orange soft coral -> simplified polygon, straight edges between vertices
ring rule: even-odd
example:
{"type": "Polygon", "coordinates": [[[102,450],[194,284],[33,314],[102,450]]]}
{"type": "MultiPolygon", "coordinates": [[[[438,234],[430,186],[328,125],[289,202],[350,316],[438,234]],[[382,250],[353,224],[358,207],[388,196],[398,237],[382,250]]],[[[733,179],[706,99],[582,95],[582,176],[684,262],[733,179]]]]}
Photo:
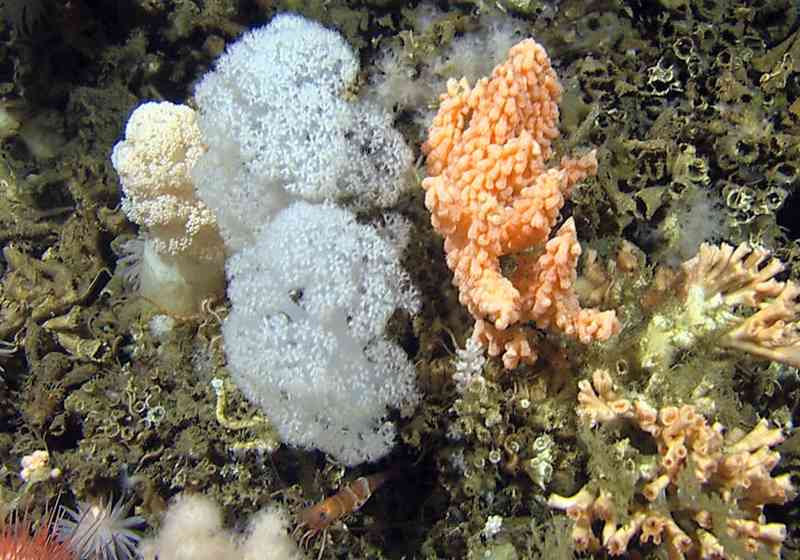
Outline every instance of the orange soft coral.
{"type": "Polygon", "coordinates": [[[585,341],[605,340],[620,329],[614,313],[580,308],[573,289],[576,263],[581,251],[572,220],[567,220],[551,240],[547,240],[574,185],[598,170],[594,150],[579,159],[563,158],[558,169],[544,167],[552,152],[551,143],[558,135],[558,105],[562,90],[544,49],[530,38],[510,48],[508,60],[496,67],[490,78],[481,79],[471,88],[466,80],[450,81],[423,148],[427,156],[428,177],[422,182],[434,227],[445,237],[445,252],[462,300],[477,321],[474,337],[488,347],[490,355],[502,354],[505,367],[514,368],[520,361],[533,362],[537,357],[518,325],[531,320],[540,327],[555,329],[585,341]],[[500,257],[516,254],[516,272],[506,277],[501,268],[500,257]]]}

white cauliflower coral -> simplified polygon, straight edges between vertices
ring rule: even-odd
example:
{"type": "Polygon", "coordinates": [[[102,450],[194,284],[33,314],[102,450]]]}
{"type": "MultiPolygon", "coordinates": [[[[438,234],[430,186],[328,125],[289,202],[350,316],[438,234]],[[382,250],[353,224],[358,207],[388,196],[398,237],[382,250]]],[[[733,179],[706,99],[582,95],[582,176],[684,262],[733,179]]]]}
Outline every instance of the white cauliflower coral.
{"type": "Polygon", "coordinates": [[[188,254],[205,259],[218,259],[222,249],[214,215],[206,205],[195,196],[194,184],[189,172],[205,150],[194,110],[187,106],[163,102],[149,102],[141,105],[133,112],[126,126],[125,139],[114,146],[111,160],[120,177],[125,196],[122,202],[122,209],[132,221],[147,228],[155,248],[159,253],[171,255],[188,254]]]}
{"type": "Polygon", "coordinates": [[[224,249],[213,212],[196,195],[190,171],[206,149],[202,141],[194,110],[189,107],[165,102],[149,102],[141,105],[133,112],[126,126],[125,138],[114,146],[111,159],[120,178],[124,194],[122,208],[130,220],[145,228],[145,243],[140,282],[142,294],[171,314],[184,315],[197,311],[202,300],[224,291],[224,249]]]}

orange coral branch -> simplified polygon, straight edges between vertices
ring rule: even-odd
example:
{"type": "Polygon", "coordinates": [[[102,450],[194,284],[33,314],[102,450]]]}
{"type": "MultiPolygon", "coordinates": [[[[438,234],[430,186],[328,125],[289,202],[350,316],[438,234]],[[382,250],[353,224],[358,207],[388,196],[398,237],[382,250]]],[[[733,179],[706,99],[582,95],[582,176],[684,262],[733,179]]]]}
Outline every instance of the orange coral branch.
{"type": "Polygon", "coordinates": [[[490,78],[481,79],[471,88],[466,80],[449,82],[423,148],[427,156],[428,177],[422,182],[433,226],[445,237],[445,251],[461,301],[477,320],[475,339],[485,345],[493,356],[502,353],[505,367],[514,368],[520,361],[533,362],[537,357],[519,326],[529,320],[541,328],[554,328],[584,342],[604,340],[620,330],[614,313],[580,309],[573,287],[577,260],[581,252],[572,219],[564,223],[554,238],[548,239],[560,216],[560,211],[576,183],[597,172],[597,162],[594,150],[578,159],[563,158],[559,167],[547,169],[545,163],[552,155],[551,141],[558,137],[558,105],[562,90],[544,49],[530,38],[511,48],[507,60],[495,68],[490,78]],[[500,258],[509,255],[516,255],[516,272],[508,276],[502,272],[500,258]],[[529,250],[544,249],[540,256],[529,250]]]}

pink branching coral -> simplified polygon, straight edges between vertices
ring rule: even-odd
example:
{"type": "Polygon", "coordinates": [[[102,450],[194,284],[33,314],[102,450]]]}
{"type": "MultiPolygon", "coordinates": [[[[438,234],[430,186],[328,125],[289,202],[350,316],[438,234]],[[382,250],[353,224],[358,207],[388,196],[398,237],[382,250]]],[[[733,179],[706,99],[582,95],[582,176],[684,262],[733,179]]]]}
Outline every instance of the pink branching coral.
{"type": "Polygon", "coordinates": [[[800,368],[800,303],[800,286],[791,281],[778,281],[774,277],[786,268],[778,259],[770,258],[767,250],[743,243],[736,247],[725,244],[717,246],[704,243],[695,257],[682,264],[679,274],[675,274],[659,290],[678,294],[681,303],[670,312],[655,314],[642,336],[641,353],[642,363],[647,367],[670,364],[677,349],[689,349],[702,337],[712,335],[720,346],[741,350],[763,358],[800,368]],[[750,315],[741,312],[746,308],[756,309],[750,315]]]}
{"type": "Polygon", "coordinates": [[[503,363],[509,370],[521,361],[532,363],[537,357],[520,325],[531,320],[540,328],[557,330],[584,341],[605,340],[621,328],[613,311],[581,309],[573,289],[577,261],[581,251],[572,219],[566,221],[551,239],[550,234],[575,184],[598,171],[594,150],[578,159],[564,158],[556,169],[544,166],[552,154],[551,142],[559,135],[557,124],[561,87],[544,49],[530,38],[511,48],[507,60],[495,68],[490,78],[482,78],[471,88],[465,79],[449,82],[423,148],[427,156],[428,177],[422,182],[433,226],[445,237],[445,252],[462,302],[476,319],[474,338],[487,347],[491,355],[503,354],[503,363]],[[500,258],[514,254],[516,270],[508,275],[503,274],[500,258]]]}
{"type": "Polygon", "coordinates": [[[640,400],[631,401],[616,394],[608,371],[594,371],[592,382],[580,381],[577,412],[581,420],[592,426],[618,420],[629,421],[655,440],[658,456],[655,469],[641,469],[633,503],[623,513],[602,481],[591,481],[573,496],[551,495],[548,502],[551,507],[563,510],[574,520],[573,536],[577,550],[596,550],[602,546],[613,556],[624,554],[635,535],[643,543],[664,544],[670,560],[688,557],[708,559],[735,558],[741,554],[727,549],[731,545],[753,556],[761,551],[778,557],[786,534],[785,524],[766,522],[762,507],[768,504],[782,504],[791,499],[795,492],[788,474],[776,476],[770,474],[780,459],[780,454],[770,449],[784,440],[781,429],[771,428],[763,418],[748,434],[735,430],[727,433],[720,423],[711,424],[690,405],[661,407],[660,411],[640,400]],[[720,516],[719,507],[713,511],[705,508],[702,501],[687,495],[686,487],[695,487],[697,493],[723,504],[726,515],[720,516]],[[595,522],[602,525],[600,537],[592,530],[595,522]]]}
{"type": "Polygon", "coordinates": [[[684,263],[683,269],[687,277],[687,289],[703,289],[706,301],[718,296],[728,306],[745,305],[758,311],[740,321],[722,339],[722,345],[746,351],[761,357],[800,367],[800,328],[797,323],[800,316],[800,305],[796,302],[800,292],[800,287],[791,281],[779,282],[774,277],[786,267],[777,259],[767,260],[770,254],[765,250],[742,244],[735,248],[724,243],[719,247],[703,244],[695,257],[684,263]]]}

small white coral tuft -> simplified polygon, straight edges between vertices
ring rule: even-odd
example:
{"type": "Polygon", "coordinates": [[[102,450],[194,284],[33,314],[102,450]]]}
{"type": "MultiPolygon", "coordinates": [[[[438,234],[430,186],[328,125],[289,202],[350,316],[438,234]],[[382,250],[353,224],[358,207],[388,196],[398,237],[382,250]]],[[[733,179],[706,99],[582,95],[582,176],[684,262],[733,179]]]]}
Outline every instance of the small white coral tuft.
{"type": "Polygon", "coordinates": [[[222,512],[214,501],[205,496],[184,494],[177,497],[170,506],[163,520],[160,532],[155,538],[143,541],[139,550],[144,560],[254,560],[267,557],[276,560],[299,560],[305,557],[288,534],[289,520],[287,513],[280,506],[271,506],[258,512],[252,520],[247,534],[243,536],[225,529],[222,522],[222,512]]]}
{"type": "Polygon", "coordinates": [[[264,558],[264,551],[269,551],[271,558],[293,560],[299,560],[305,557],[287,532],[291,522],[286,511],[278,506],[272,506],[264,509],[255,514],[251,520],[247,538],[241,545],[242,560],[260,560],[264,558]]]}

